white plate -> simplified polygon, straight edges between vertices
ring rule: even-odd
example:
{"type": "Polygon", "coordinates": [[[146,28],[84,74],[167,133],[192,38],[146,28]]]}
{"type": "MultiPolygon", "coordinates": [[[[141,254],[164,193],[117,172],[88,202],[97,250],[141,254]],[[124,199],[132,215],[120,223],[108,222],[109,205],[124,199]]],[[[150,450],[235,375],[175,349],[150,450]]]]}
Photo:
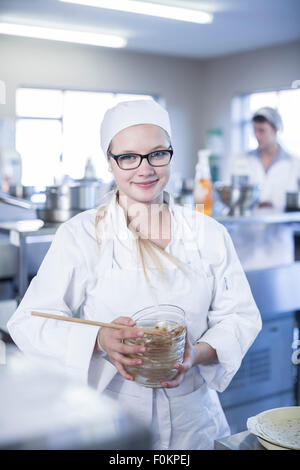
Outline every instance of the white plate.
{"type": "Polygon", "coordinates": [[[248,430],[268,443],[276,446],[300,450],[300,407],[283,407],[281,408],[277,408],[265,411],[247,420],[247,424],[248,430]]]}
{"type": "Polygon", "coordinates": [[[291,450],[288,448],[279,446],[271,443],[265,440],[258,436],[257,437],[258,441],[262,444],[262,446],[269,450],[291,450]]]}

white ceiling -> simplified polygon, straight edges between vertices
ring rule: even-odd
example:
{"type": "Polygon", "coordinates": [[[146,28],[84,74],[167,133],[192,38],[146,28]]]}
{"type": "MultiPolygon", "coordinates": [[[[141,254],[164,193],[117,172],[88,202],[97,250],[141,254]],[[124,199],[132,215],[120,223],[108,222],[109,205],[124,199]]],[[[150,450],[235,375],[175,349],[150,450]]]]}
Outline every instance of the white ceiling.
{"type": "Polygon", "coordinates": [[[102,33],[108,33],[124,36],[128,39],[127,50],[194,58],[207,58],[300,40],[300,0],[154,0],[160,3],[172,4],[179,6],[190,5],[214,14],[214,20],[212,24],[195,24],[143,16],[66,3],[62,3],[58,0],[0,0],[0,21],[11,22],[85,30],[102,33]]]}

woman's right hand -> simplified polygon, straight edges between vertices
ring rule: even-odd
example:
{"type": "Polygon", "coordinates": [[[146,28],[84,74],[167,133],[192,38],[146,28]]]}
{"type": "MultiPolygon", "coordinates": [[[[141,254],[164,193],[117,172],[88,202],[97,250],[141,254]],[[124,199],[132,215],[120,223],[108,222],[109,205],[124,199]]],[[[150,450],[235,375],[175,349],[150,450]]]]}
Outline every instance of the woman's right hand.
{"type": "MultiPolygon", "coordinates": [[[[131,380],[135,379],[126,371],[125,366],[133,366],[142,364],[142,359],[133,359],[126,356],[129,354],[145,353],[145,347],[139,345],[135,346],[127,345],[123,343],[123,340],[131,338],[135,338],[144,336],[144,333],[140,329],[133,330],[128,328],[122,329],[115,329],[106,327],[102,327],[98,334],[100,345],[107,354],[110,360],[115,366],[120,374],[126,379],[131,380]]],[[[125,325],[131,327],[135,326],[135,322],[129,317],[119,317],[111,323],[125,325]]]]}

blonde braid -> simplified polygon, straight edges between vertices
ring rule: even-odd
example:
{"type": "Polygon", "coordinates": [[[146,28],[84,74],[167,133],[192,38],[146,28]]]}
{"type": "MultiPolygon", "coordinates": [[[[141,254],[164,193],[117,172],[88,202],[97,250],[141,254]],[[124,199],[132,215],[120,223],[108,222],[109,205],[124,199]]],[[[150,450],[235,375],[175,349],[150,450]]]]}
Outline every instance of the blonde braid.
{"type": "MultiPolygon", "coordinates": [[[[165,257],[186,275],[187,275],[186,271],[183,266],[182,262],[151,241],[142,237],[132,226],[131,223],[128,228],[133,234],[136,241],[137,249],[142,264],[143,272],[147,282],[149,283],[149,278],[147,273],[147,269],[145,257],[146,252],[157,268],[164,282],[167,282],[166,274],[160,259],[156,251],[158,250],[159,253],[165,257]]],[[[103,224],[107,215],[107,204],[102,204],[98,209],[96,214],[95,223],[96,237],[99,248],[101,244],[101,221],[103,224]]]]}

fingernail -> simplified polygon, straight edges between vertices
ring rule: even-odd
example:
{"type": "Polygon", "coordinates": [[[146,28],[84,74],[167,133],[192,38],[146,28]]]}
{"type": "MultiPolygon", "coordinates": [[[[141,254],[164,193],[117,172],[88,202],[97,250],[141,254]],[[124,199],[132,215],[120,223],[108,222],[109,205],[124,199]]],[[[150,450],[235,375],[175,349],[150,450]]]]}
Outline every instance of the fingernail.
{"type": "Polygon", "coordinates": [[[139,337],[143,337],[144,336],[144,332],[140,331],[137,333],[138,338],[139,337]]]}

